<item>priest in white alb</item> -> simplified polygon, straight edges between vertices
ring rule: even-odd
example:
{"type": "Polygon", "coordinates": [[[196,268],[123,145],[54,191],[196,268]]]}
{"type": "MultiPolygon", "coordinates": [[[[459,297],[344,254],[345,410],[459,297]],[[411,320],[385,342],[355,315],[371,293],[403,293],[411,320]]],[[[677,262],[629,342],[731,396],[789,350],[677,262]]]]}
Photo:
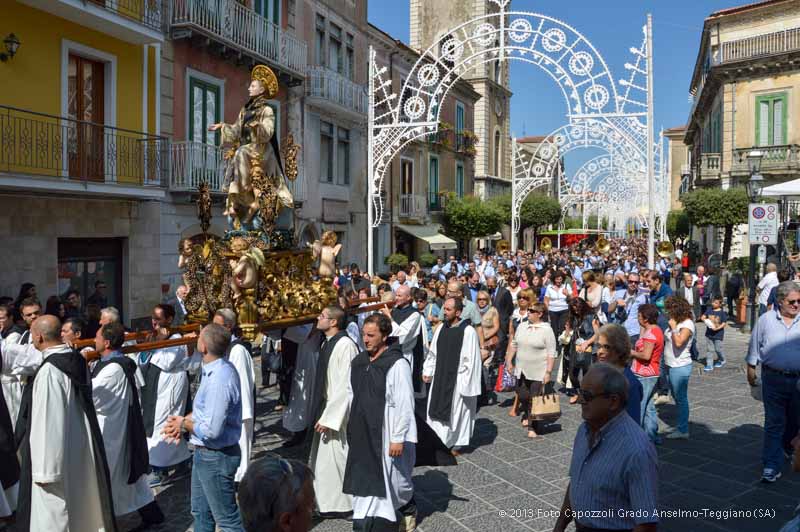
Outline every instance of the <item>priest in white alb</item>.
{"type": "Polygon", "coordinates": [[[401,285],[396,288],[393,310],[389,311],[387,307],[382,308],[382,313],[392,320],[392,329],[391,336],[397,338],[404,356],[411,364],[413,389],[417,397],[424,397],[424,387],[422,383],[422,371],[427,345],[427,336],[423,316],[413,303],[412,288],[407,285],[401,285]]]}
{"type": "MultiPolygon", "coordinates": [[[[141,391],[141,401],[145,430],[148,440],[149,458],[152,471],[149,485],[154,488],[167,480],[169,468],[175,468],[175,477],[189,472],[188,462],[190,455],[186,440],[182,439],[176,446],[162,438],[162,430],[166,425],[169,416],[182,416],[186,414],[190,391],[187,370],[187,346],[174,346],[140,353],[138,361],[145,383],[141,391]]],[[[179,339],[181,335],[170,331],[176,310],[170,305],[160,304],[154,307],[151,317],[153,335],[149,340],[179,339]]]]}
{"type": "Polygon", "coordinates": [[[143,528],[164,522],[164,516],[148,484],[149,457],[139,399],[139,392],[143,379],[135,362],[120,352],[124,343],[125,329],[120,323],[111,322],[98,329],[95,339],[95,349],[102,356],[92,369],[92,397],[104,443],[110,474],[115,515],[120,516],[136,511],[140,514],[143,528]]]}
{"type": "Polygon", "coordinates": [[[255,398],[255,374],[251,354],[241,339],[233,333],[237,328],[237,315],[232,309],[220,309],[214,315],[213,322],[224,327],[231,333],[231,342],[227,350],[226,358],[234,367],[238,373],[240,385],[242,428],[239,443],[241,458],[240,464],[235,475],[234,482],[240,482],[246,471],[249,464],[252,447],[254,428],[255,398]]]}
{"type": "Polygon", "coordinates": [[[481,369],[482,365],[478,338],[474,328],[465,320],[461,320],[463,305],[462,300],[455,298],[448,298],[444,305],[444,320],[434,333],[423,369],[423,380],[431,384],[428,400],[427,423],[436,433],[445,445],[453,449],[453,454],[459,454],[459,447],[468,446],[474,429],[477,407],[477,399],[481,392],[481,369]]]}
{"type": "Polygon", "coordinates": [[[116,530],[109,473],[105,450],[92,399],[91,384],[86,363],[82,356],[61,342],[61,325],[58,317],[47,315],[36,319],[31,328],[33,344],[42,353],[43,361],[32,383],[27,383],[19,413],[23,437],[20,444],[21,470],[17,524],[18,530],[104,532],[116,530]]]}
{"type": "Polygon", "coordinates": [[[321,514],[345,514],[352,511],[352,497],[342,491],[349,447],[346,432],[350,407],[350,378],[351,362],[358,354],[358,348],[345,330],[346,314],[340,306],[329,306],[323,310],[317,319],[317,329],[325,335],[321,346],[313,396],[315,429],[309,462],[314,474],[314,486],[318,508],[321,514]]]}

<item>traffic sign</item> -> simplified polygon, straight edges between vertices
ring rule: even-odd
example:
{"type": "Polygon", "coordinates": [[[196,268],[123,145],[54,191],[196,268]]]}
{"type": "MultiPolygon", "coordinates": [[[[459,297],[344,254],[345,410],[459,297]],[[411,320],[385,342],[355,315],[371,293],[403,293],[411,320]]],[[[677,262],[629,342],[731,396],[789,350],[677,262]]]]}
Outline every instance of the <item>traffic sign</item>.
{"type": "Polygon", "coordinates": [[[778,214],[777,205],[773,204],[767,204],[751,203],[749,206],[749,230],[748,234],[751,245],[778,245],[778,214]]]}

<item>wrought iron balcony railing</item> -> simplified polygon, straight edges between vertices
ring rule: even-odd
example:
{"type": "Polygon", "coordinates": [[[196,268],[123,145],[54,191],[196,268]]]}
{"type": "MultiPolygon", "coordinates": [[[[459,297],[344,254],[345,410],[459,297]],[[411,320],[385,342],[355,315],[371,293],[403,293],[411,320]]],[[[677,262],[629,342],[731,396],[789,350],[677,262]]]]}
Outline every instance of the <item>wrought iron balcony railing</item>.
{"type": "Polygon", "coordinates": [[[476,152],[475,144],[477,140],[471,132],[462,131],[457,133],[456,134],[456,151],[469,156],[474,156],[476,152]]]}
{"type": "Polygon", "coordinates": [[[159,31],[163,31],[164,14],[166,10],[166,5],[165,0],[88,0],[88,3],[101,7],[110,12],[143,25],[153,30],[159,31]]]}
{"type": "Polygon", "coordinates": [[[749,175],[749,168],[746,155],[755,150],[761,151],[763,155],[760,169],[761,173],[785,173],[800,172],[800,145],[794,144],[790,145],[765,146],[735,149],[733,152],[733,159],[731,173],[742,175],[749,175]]]}
{"type": "Polygon", "coordinates": [[[306,92],[307,96],[323,99],[339,105],[357,113],[366,115],[368,108],[368,98],[365,86],[355,83],[339,73],[323,67],[316,66],[307,68],[307,77],[306,92]]]}
{"type": "Polygon", "coordinates": [[[88,181],[134,185],[165,185],[168,177],[168,138],[123,129],[0,105],[0,172],[16,175],[32,175],[56,177],[88,181]]]}
{"type": "Polygon", "coordinates": [[[404,194],[400,196],[400,207],[399,216],[404,217],[421,217],[427,214],[426,198],[422,195],[408,194],[404,194]]]}
{"type": "Polygon", "coordinates": [[[700,176],[700,180],[712,180],[720,178],[721,168],[721,153],[701,153],[700,176]]]}
{"type": "Polygon", "coordinates": [[[429,142],[433,145],[440,146],[447,148],[452,148],[451,138],[452,134],[452,129],[447,129],[439,128],[436,132],[430,133],[427,138],[429,142]]]}
{"type": "Polygon", "coordinates": [[[257,59],[305,76],[307,64],[307,44],[236,0],[172,0],[171,23],[172,28],[186,28],[203,34],[213,39],[252,55],[257,59]]]}
{"type": "Polygon", "coordinates": [[[176,191],[197,191],[201,182],[208,182],[211,192],[221,193],[224,179],[224,162],[222,156],[222,151],[218,146],[190,141],[172,142],[171,151],[171,164],[169,188],[176,191]]]}
{"type": "Polygon", "coordinates": [[[722,43],[719,58],[719,63],[724,63],[767,56],[794,51],[800,51],[800,28],[793,28],[754,36],[722,43]]]}

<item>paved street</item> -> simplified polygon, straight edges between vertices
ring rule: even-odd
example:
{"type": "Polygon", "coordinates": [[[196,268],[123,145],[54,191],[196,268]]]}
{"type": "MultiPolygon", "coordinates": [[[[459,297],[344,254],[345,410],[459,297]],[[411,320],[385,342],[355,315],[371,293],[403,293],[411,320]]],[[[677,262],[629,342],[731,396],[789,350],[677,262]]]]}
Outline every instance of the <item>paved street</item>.
{"type": "MultiPolygon", "coordinates": [[[[762,416],[762,405],[754,400],[744,378],[743,361],[746,336],[731,329],[725,342],[731,360],[724,368],[705,375],[698,364],[689,386],[691,406],[691,441],[668,441],[659,448],[661,509],[700,511],[698,515],[665,520],[660,530],[680,532],[751,531],[776,531],[790,518],[800,498],[800,474],[784,473],[784,477],[772,486],[759,483],[762,416]],[[717,518],[701,513],[707,511],[735,510],[774,511],[775,518],[717,518]]],[[[460,457],[458,466],[445,468],[418,468],[415,472],[416,498],[419,509],[419,528],[423,531],[502,531],[551,530],[555,519],[550,514],[560,507],[566,485],[572,441],[580,421],[580,409],[563,401],[563,418],[543,437],[531,442],[515,420],[507,416],[508,407],[490,406],[480,411],[471,451],[460,457]]],[[[272,452],[296,458],[303,454],[303,449],[277,450],[283,435],[279,416],[271,411],[276,399],[274,389],[259,390],[256,455],[272,452]]],[[[158,498],[170,521],[158,530],[174,532],[191,529],[188,478],[160,491],[158,498]]],[[[317,531],[351,530],[351,524],[343,519],[316,524],[317,531]]],[[[671,425],[674,416],[674,405],[660,406],[661,420],[671,425]]],[[[139,521],[135,515],[124,520],[123,530],[131,530],[139,521]]]]}

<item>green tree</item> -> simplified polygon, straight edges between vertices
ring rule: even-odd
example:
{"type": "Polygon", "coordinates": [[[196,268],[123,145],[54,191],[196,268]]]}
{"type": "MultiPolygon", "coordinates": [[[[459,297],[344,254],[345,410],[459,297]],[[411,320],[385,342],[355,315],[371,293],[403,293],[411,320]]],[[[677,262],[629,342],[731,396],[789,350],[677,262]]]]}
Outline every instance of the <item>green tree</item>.
{"type": "Polygon", "coordinates": [[[748,222],[748,209],[749,199],[746,191],[742,186],[726,189],[716,188],[698,189],[685,194],[681,198],[687,218],[695,226],[713,226],[724,229],[723,253],[723,262],[728,262],[734,226],[748,222]]]}
{"type": "Polygon", "coordinates": [[[489,202],[483,202],[478,198],[471,196],[460,198],[451,193],[447,199],[444,212],[444,222],[446,233],[450,236],[463,242],[475,238],[483,237],[498,232],[503,225],[503,213],[497,206],[489,202]]]}
{"type": "Polygon", "coordinates": [[[686,238],[690,235],[691,229],[691,223],[688,216],[684,210],[673,210],[668,213],[666,225],[667,234],[671,240],[686,238]]]}
{"type": "MultiPolygon", "coordinates": [[[[524,200],[520,210],[520,230],[519,237],[522,238],[523,231],[528,228],[533,228],[534,232],[534,238],[541,227],[552,224],[558,224],[561,219],[562,212],[560,204],[557,199],[541,194],[530,194],[524,200]]],[[[511,221],[512,196],[509,194],[492,198],[489,203],[501,210],[504,220],[511,221]]]]}

